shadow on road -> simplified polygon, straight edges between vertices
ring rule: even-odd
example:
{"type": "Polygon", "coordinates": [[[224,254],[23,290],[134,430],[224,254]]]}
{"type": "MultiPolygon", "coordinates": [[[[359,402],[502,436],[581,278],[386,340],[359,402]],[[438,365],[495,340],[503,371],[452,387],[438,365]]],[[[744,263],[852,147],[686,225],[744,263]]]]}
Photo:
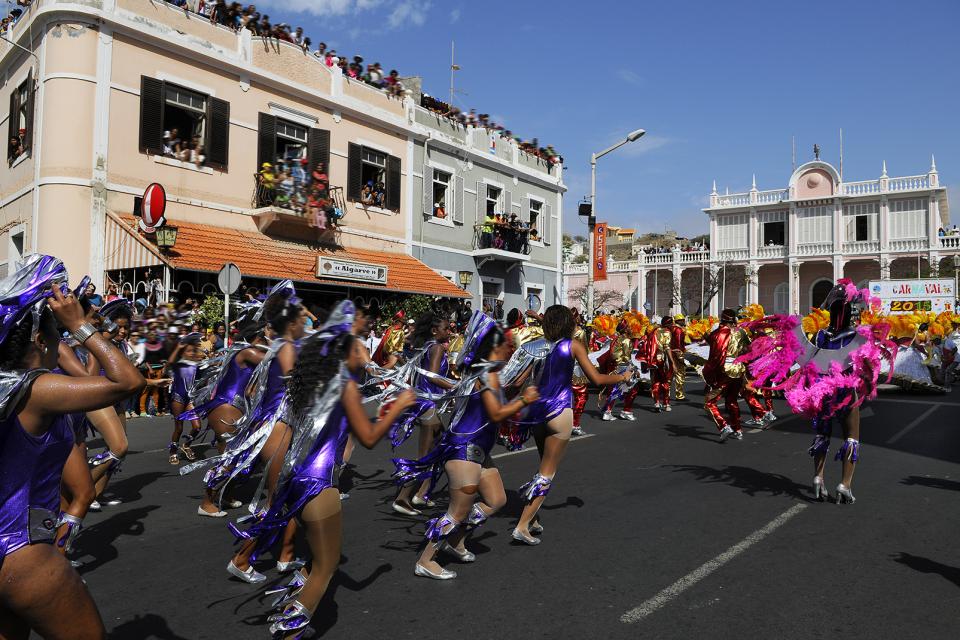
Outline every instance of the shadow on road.
{"type": "Polygon", "coordinates": [[[668,424],[663,427],[672,437],[686,437],[703,440],[708,442],[720,444],[719,438],[715,429],[711,429],[705,430],[699,426],[695,426],[672,424],[668,424]]]}
{"type": "Polygon", "coordinates": [[[917,556],[900,551],[899,555],[893,558],[894,561],[905,565],[914,570],[923,573],[934,573],[939,575],[951,582],[956,586],[960,588],[960,568],[954,567],[937,562],[928,558],[917,556]]]}
{"type": "Polygon", "coordinates": [[[684,472],[693,474],[698,481],[712,483],[724,483],[741,490],[745,493],[752,496],[760,493],[774,495],[789,495],[805,501],[814,501],[806,492],[807,486],[797,483],[783,475],[763,472],[752,468],[737,466],[727,466],[716,468],[698,465],[669,465],[677,472],[684,472]]]}
{"type": "Polygon", "coordinates": [[[141,493],[144,488],[152,484],[161,478],[165,477],[169,474],[162,472],[147,472],[118,479],[114,477],[107,489],[107,493],[116,495],[126,503],[138,500],[143,497],[141,493]]]}
{"type": "Polygon", "coordinates": [[[934,488],[950,490],[956,491],[960,491],[960,482],[946,479],[926,477],[912,475],[901,480],[901,484],[910,485],[917,485],[934,488]]]}
{"type": "Polygon", "coordinates": [[[162,640],[188,640],[190,639],[179,635],[170,629],[166,620],[155,614],[147,614],[145,615],[137,615],[133,619],[116,626],[107,636],[108,640],[147,640],[151,639],[162,640]]]}
{"type": "Polygon", "coordinates": [[[82,558],[88,555],[95,559],[91,562],[85,562],[77,571],[82,575],[88,573],[118,558],[118,552],[113,542],[122,535],[139,537],[143,535],[145,531],[143,521],[150,512],[160,508],[158,504],[141,507],[120,512],[106,520],[91,526],[84,531],[84,535],[79,538],[77,545],[77,555],[82,558]]]}

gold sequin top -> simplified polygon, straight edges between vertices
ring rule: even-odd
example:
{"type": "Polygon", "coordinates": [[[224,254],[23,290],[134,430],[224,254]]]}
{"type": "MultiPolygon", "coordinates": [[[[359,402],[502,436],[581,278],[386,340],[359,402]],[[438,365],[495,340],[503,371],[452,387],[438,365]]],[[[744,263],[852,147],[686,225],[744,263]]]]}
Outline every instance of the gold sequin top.
{"type": "Polygon", "coordinates": [[[726,357],[724,363],[724,370],[727,376],[731,378],[740,378],[745,376],[746,372],[746,364],[733,362],[735,359],[747,352],[749,348],[750,340],[746,332],[742,329],[738,328],[734,328],[731,332],[726,352],[726,357]]]}

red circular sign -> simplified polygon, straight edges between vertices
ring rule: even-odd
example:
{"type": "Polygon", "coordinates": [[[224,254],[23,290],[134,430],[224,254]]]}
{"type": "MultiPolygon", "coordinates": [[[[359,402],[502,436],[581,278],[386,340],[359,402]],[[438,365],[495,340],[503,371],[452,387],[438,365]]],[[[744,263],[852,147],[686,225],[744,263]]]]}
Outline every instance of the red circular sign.
{"type": "Polygon", "coordinates": [[[166,201],[166,195],[163,186],[157,183],[152,183],[146,189],[144,193],[141,205],[141,217],[140,224],[143,229],[154,229],[163,224],[166,201]]]}

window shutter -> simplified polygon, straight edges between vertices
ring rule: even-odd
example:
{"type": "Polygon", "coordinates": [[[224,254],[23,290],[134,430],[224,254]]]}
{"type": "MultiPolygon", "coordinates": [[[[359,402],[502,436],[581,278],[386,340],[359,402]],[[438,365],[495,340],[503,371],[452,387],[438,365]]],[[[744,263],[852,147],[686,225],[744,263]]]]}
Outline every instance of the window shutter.
{"type": "Polygon", "coordinates": [[[853,215],[847,215],[846,220],[845,241],[850,242],[857,240],[856,229],[856,224],[857,216],[853,215]]]}
{"type": "Polygon", "coordinates": [[[24,152],[29,153],[32,148],[32,142],[34,130],[34,115],[35,93],[35,88],[31,69],[28,73],[27,80],[27,88],[28,86],[26,109],[25,133],[23,141],[24,152]]]}
{"type": "Polygon", "coordinates": [[[457,174],[453,180],[450,188],[453,192],[452,203],[453,201],[452,212],[452,216],[454,224],[464,224],[464,208],[463,204],[464,196],[464,187],[463,178],[457,174]]]}
{"type": "Polygon", "coordinates": [[[164,81],[142,76],[141,82],[140,105],[140,122],[139,147],[142,152],[162,154],[163,150],[163,125],[164,81]]]}
{"type": "Polygon", "coordinates": [[[226,170],[228,165],[229,152],[230,106],[229,102],[211,97],[208,100],[208,139],[206,145],[207,164],[216,166],[222,170],[226,170]]]}
{"type": "Polygon", "coordinates": [[[479,224],[485,218],[485,211],[484,206],[486,193],[485,188],[485,183],[478,180],[476,190],[476,224],[479,224]]]}
{"type": "Polygon", "coordinates": [[[512,212],[512,195],[510,191],[504,189],[502,193],[503,193],[503,214],[507,219],[509,216],[512,212]]]}
{"type": "Polygon", "coordinates": [[[308,166],[307,175],[309,176],[316,168],[318,164],[323,164],[324,170],[330,181],[331,175],[329,164],[330,160],[330,131],[317,128],[311,128],[309,132],[308,143],[308,166]]]}
{"type": "Polygon", "coordinates": [[[355,201],[359,201],[361,196],[362,186],[362,148],[359,144],[348,143],[348,165],[347,188],[347,199],[355,201]]]}
{"type": "Polygon", "coordinates": [[[542,226],[542,234],[543,242],[547,245],[552,244],[552,238],[551,234],[552,224],[552,205],[545,203],[544,204],[541,209],[541,216],[543,219],[541,226],[542,226]]]}
{"type": "MultiPolygon", "coordinates": [[[[10,96],[10,109],[8,121],[8,140],[17,137],[18,135],[16,124],[17,103],[18,91],[15,86],[10,96]]],[[[8,148],[8,160],[12,162],[14,158],[10,155],[10,151],[8,148]]]]}
{"type": "Polygon", "coordinates": [[[400,158],[393,156],[388,156],[387,161],[386,208],[399,213],[401,206],[401,162],[400,158]]]}
{"type": "MultiPolygon", "coordinates": [[[[433,170],[429,165],[424,165],[423,170],[423,177],[422,181],[423,185],[422,204],[424,215],[429,216],[433,214],[433,170]]],[[[447,205],[448,209],[450,204],[448,199],[447,205]]],[[[449,188],[448,195],[449,197],[449,188]]]]}
{"type": "Polygon", "coordinates": [[[258,140],[257,163],[256,171],[259,171],[264,163],[275,163],[276,159],[276,118],[273,114],[259,113],[258,132],[258,140]]]}

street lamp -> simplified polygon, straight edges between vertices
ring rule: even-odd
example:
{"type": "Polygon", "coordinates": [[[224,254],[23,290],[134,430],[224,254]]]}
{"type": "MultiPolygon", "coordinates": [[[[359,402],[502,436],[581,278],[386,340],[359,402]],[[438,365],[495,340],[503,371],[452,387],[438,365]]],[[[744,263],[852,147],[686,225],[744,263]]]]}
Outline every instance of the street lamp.
{"type": "Polygon", "coordinates": [[[636,141],[647,132],[643,129],[638,129],[629,133],[625,139],[598,153],[591,154],[591,194],[590,199],[592,211],[588,221],[589,239],[590,266],[587,272],[587,315],[592,318],[594,311],[594,280],[593,275],[595,258],[594,253],[594,237],[596,221],[596,166],[597,160],[624,145],[636,141]]]}
{"type": "Polygon", "coordinates": [[[960,300],[960,291],[957,289],[960,288],[960,254],[953,256],[953,262],[955,270],[955,284],[954,293],[955,297],[954,306],[954,310],[955,314],[958,310],[957,305],[958,300],[960,300]]]}
{"type": "Polygon", "coordinates": [[[471,271],[459,271],[458,274],[459,281],[462,287],[466,290],[472,282],[473,272],[471,271]]]}
{"type": "Polygon", "coordinates": [[[178,227],[174,226],[163,226],[156,229],[156,242],[159,249],[165,253],[172,249],[175,246],[178,234],[178,227]]]}

